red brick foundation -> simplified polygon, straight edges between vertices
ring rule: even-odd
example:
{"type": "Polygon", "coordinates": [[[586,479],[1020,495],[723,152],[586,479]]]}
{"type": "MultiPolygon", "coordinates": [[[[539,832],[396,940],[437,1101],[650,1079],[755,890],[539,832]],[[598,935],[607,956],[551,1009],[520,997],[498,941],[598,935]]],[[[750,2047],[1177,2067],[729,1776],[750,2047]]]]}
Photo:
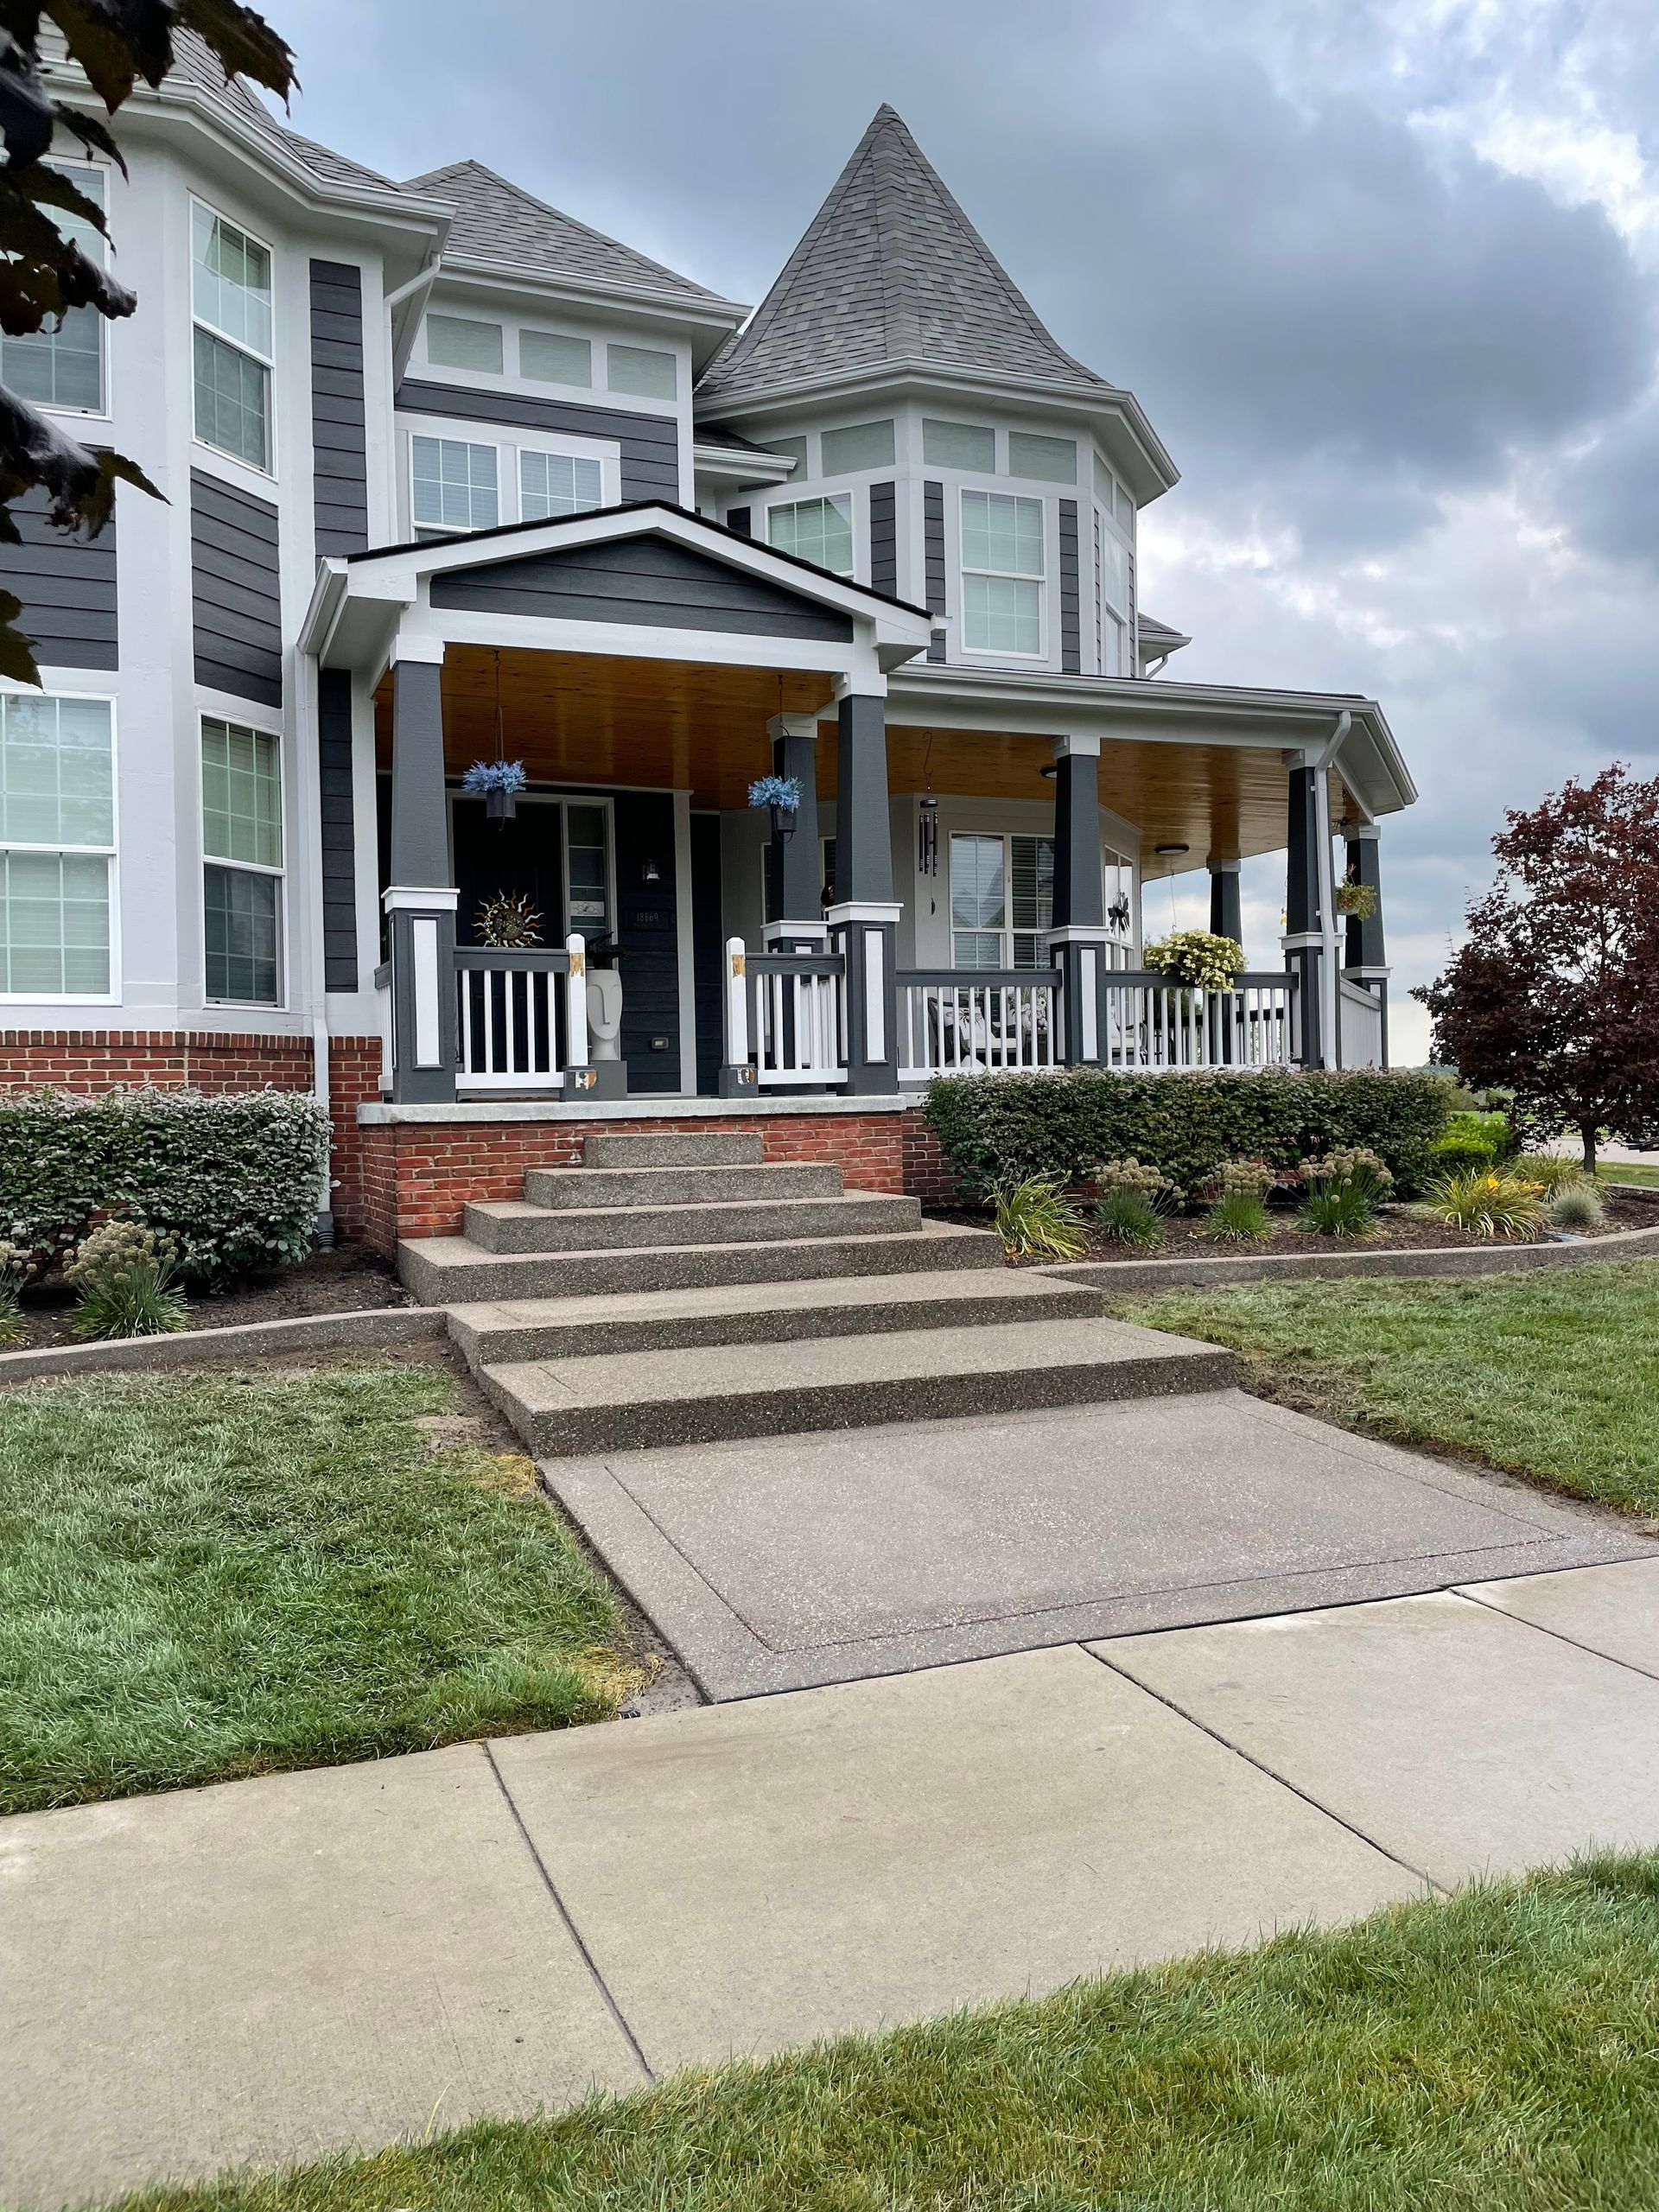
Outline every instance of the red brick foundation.
{"type": "Polygon", "coordinates": [[[703,1133],[760,1135],[767,1160],[827,1162],[841,1167],[848,1189],[917,1195],[928,1204],[949,1199],[952,1185],[932,1132],[918,1109],[902,1113],[652,1118],[644,1100],[637,1120],[389,1123],[360,1129],[365,1241],[391,1257],[400,1238],[459,1233],[467,1202],[518,1198],[526,1169],[579,1165],[584,1135],[597,1133],[686,1135],[703,1133]]]}

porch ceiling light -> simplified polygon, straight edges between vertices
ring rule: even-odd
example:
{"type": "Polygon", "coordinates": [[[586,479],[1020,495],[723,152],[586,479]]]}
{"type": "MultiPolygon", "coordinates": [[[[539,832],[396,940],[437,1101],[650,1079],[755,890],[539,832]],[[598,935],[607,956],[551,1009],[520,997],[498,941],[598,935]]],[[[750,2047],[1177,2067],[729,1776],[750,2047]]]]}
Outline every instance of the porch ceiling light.
{"type": "Polygon", "coordinates": [[[1155,856],[1173,858],[1186,855],[1191,849],[1190,845],[1185,842],[1160,843],[1154,847],[1155,856]]]}

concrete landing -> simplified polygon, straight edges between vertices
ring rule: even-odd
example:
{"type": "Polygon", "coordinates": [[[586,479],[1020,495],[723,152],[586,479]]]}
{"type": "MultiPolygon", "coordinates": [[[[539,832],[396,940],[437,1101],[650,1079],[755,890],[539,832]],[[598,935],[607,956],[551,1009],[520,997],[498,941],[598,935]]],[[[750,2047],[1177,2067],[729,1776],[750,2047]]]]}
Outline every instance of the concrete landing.
{"type": "Polygon", "coordinates": [[[1659,1554],[1653,1542],[1613,1520],[1514,1484],[1355,1436],[1230,1389],[1205,1395],[547,1460],[543,1478],[714,1700],[726,1700],[1080,1640],[1431,1591],[1464,1582],[1659,1554]]]}

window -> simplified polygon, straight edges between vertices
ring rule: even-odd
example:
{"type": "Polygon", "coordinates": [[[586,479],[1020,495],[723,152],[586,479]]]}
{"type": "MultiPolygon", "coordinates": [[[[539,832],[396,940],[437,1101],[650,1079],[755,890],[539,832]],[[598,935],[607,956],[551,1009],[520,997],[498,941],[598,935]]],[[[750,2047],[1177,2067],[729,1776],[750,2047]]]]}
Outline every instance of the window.
{"type": "Polygon", "coordinates": [[[270,1005],[280,1004],[281,899],[283,842],[279,740],[275,736],[217,719],[204,719],[201,728],[206,995],[212,1001],[270,1005]]]}
{"type": "Polygon", "coordinates": [[[613,343],[607,346],[607,383],[612,391],[650,397],[673,400],[677,395],[677,362],[674,353],[613,343]]]}
{"type": "Polygon", "coordinates": [[[519,336],[519,373],[525,378],[577,387],[592,386],[592,350],[589,340],[526,329],[519,336]]]}
{"type": "Polygon", "coordinates": [[[541,519],[590,511],[602,505],[601,467],[598,459],[529,451],[520,451],[520,514],[523,520],[541,519]]]}
{"type": "Polygon", "coordinates": [[[1011,476],[1074,484],[1077,479],[1077,448],[1075,441],[1024,432],[1010,432],[1008,439],[1008,472],[1011,476]]]}
{"type": "Polygon", "coordinates": [[[845,493],[771,507],[768,512],[768,536],[771,545],[840,575],[851,575],[854,570],[851,499],[845,493]]]}
{"type": "Polygon", "coordinates": [[[995,468],[995,433],[991,427],[925,417],[922,425],[924,461],[931,465],[992,474],[995,468]]]}
{"type": "Polygon", "coordinates": [[[592,942],[610,932],[608,810],[606,807],[568,803],[564,808],[567,863],[569,931],[592,942]]]}
{"type": "Polygon", "coordinates": [[[962,554],[963,637],[969,651],[1038,657],[1042,652],[1041,601],[1044,571],[1044,507],[1041,500],[964,490],[962,494],[962,554]]]}
{"type": "MultiPolygon", "coordinates": [[[[23,397],[44,407],[94,412],[105,410],[103,334],[104,319],[93,306],[68,308],[56,327],[0,340],[0,371],[7,385],[23,397]]],[[[64,211],[53,211],[60,232],[101,267],[105,261],[105,240],[90,222],[64,211]]],[[[107,207],[104,170],[92,166],[65,162],[50,164],[79,192],[102,209],[107,207]]]]}
{"type": "Polygon", "coordinates": [[[271,257],[268,248],[199,203],[193,203],[193,290],[195,436],[201,442],[264,471],[271,467],[270,395],[272,346],[271,257]]]}
{"type": "Polygon", "coordinates": [[[822,467],[824,476],[892,467],[895,458],[894,423],[889,419],[824,431],[821,438],[822,467]]]}
{"type": "Polygon", "coordinates": [[[1129,658],[1129,558],[1120,540],[1109,531],[1100,531],[1098,588],[1102,611],[1103,649],[1102,672],[1109,676],[1132,675],[1135,671],[1129,658]]]}
{"type": "Polygon", "coordinates": [[[427,359],[433,365],[500,374],[503,371],[503,330],[499,324],[434,313],[426,321],[427,359]]]}
{"type": "Polygon", "coordinates": [[[950,838],[950,888],[953,966],[958,969],[1035,969],[1046,963],[1046,934],[1052,925],[1054,842],[1049,836],[956,835],[950,838]]]}
{"type": "Polygon", "coordinates": [[[496,448],[416,435],[411,438],[412,518],[417,537],[493,527],[499,520],[496,448]]]}
{"type": "Polygon", "coordinates": [[[111,990],[111,879],[115,842],[111,710],[107,701],[6,694],[0,697],[0,990],[14,997],[107,997],[111,990]]]}

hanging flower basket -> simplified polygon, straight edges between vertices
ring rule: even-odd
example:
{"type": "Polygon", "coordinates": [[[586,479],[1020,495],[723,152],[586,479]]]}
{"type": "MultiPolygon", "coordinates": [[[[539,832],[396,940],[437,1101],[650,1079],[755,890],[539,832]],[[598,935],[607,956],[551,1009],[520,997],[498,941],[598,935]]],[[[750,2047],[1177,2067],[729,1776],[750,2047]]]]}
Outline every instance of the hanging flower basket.
{"type": "Polygon", "coordinates": [[[1377,911],[1377,895],[1375,887],[1352,880],[1345,880],[1338,885],[1335,894],[1335,906],[1338,914],[1363,921],[1372,918],[1377,911]]]}
{"type": "Polygon", "coordinates": [[[751,808],[765,808],[769,810],[772,835],[789,838],[794,832],[802,800],[802,787],[798,779],[771,774],[756,779],[749,787],[748,800],[751,808]]]}
{"type": "Polygon", "coordinates": [[[517,795],[524,789],[528,779],[522,762],[518,760],[475,760],[463,775],[462,788],[467,794],[485,798],[486,819],[501,822],[515,817],[517,795]]]}
{"type": "Polygon", "coordinates": [[[1183,931],[1145,945],[1142,955],[1147,969],[1160,971],[1173,982],[1198,995],[1230,989],[1244,964],[1243,948],[1235,940],[1203,931],[1183,931]]]}

